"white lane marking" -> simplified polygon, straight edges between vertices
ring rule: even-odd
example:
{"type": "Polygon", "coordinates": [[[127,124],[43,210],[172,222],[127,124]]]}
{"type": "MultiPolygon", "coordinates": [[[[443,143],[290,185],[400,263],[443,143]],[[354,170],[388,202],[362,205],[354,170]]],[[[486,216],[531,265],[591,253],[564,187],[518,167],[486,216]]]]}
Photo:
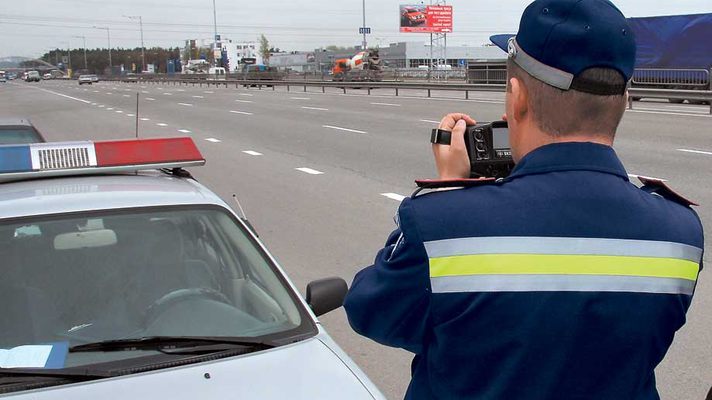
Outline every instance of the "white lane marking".
{"type": "Polygon", "coordinates": [[[643,175],[635,174],[629,174],[627,175],[631,178],[635,178],[637,179],[639,177],[650,179],[664,181],[662,182],[667,182],[667,180],[666,179],[653,177],[643,175]]]}
{"type": "Polygon", "coordinates": [[[191,107],[194,105],[187,103],[178,103],[178,105],[187,106],[191,107]]]}
{"type": "Polygon", "coordinates": [[[234,110],[231,110],[228,112],[232,113],[246,115],[253,115],[253,113],[246,112],[234,110]]]}
{"type": "Polygon", "coordinates": [[[712,155],[712,152],[702,151],[698,150],[684,149],[676,149],[679,151],[683,152],[699,154],[708,155],[712,155]]]}
{"type": "Polygon", "coordinates": [[[42,91],[56,95],[85,103],[86,104],[91,104],[91,102],[89,101],[70,96],[60,93],[45,89],[41,88],[36,88],[42,91]]]}
{"type": "Polygon", "coordinates": [[[402,106],[399,104],[387,103],[373,102],[369,104],[373,105],[390,106],[398,107],[402,106]]]}
{"type": "Polygon", "coordinates": [[[94,90],[91,92],[95,93],[99,93],[99,91],[98,90],[94,90]]]}
{"type": "Polygon", "coordinates": [[[253,97],[253,94],[245,93],[238,93],[238,95],[242,96],[253,97]]]}
{"type": "Polygon", "coordinates": [[[197,95],[193,95],[192,97],[194,98],[198,98],[203,99],[204,97],[205,96],[197,95]]]}
{"type": "Polygon", "coordinates": [[[312,175],[317,175],[324,174],[323,172],[309,168],[305,167],[300,167],[302,168],[295,168],[296,170],[312,175]]]}
{"type": "Polygon", "coordinates": [[[102,105],[98,105],[99,108],[103,108],[106,106],[102,105]]]}
{"type": "Polygon", "coordinates": [[[123,113],[123,111],[121,110],[117,110],[114,112],[119,113],[123,113]]]}
{"type": "Polygon", "coordinates": [[[96,106],[98,104],[96,103],[91,103],[92,106],[96,106]]]}
{"type": "Polygon", "coordinates": [[[114,110],[114,108],[110,107],[105,109],[108,111],[114,110]]]}
{"type": "Polygon", "coordinates": [[[390,199],[397,201],[402,201],[407,197],[405,196],[394,193],[381,193],[381,195],[390,199]]]}
{"type": "Polygon", "coordinates": [[[168,126],[167,124],[163,123],[156,123],[157,126],[165,127],[168,126]]]}
{"type": "Polygon", "coordinates": [[[125,115],[129,116],[127,117],[135,117],[135,114],[129,113],[125,115]]]}
{"type": "Polygon", "coordinates": [[[430,123],[439,124],[440,122],[441,121],[429,120],[425,119],[421,119],[420,122],[430,123]]]}
{"type": "Polygon", "coordinates": [[[166,92],[162,94],[164,95],[168,95],[169,96],[173,94],[171,93],[166,92]]]}
{"type": "Polygon", "coordinates": [[[147,97],[146,99],[145,97],[145,100],[149,101],[153,101],[156,99],[154,98],[147,97]]]}
{"type": "Polygon", "coordinates": [[[111,92],[106,92],[107,95],[111,95],[113,93],[111,92]]]}
{"type": "Polygon", "coordinates": [[[310,100],[310,98],[304,97],[292,97],[289,99],[294,100],[310,100]]]}
{"type": "Polygon", "coordinates": [[[142,91],[140,92],[144,94],[149,94],[150,92],[144,90],[142,91]]]}
{"type": "Polygon", "coordinates": [[[131,96],[127,94],[123,94],[123,97],[129,97],[131,96]]]}
{"type": "Polygon", "coordinates": [[[206,138],[205,140],[213,143],[217,143],[221,142],[221,140],[214,138],[206,138]]]}
{"type": "Polygon", "coordinates": [[[214,92],[212,91],[205,91],[202,93],[209,94],[214,94],[214,92]]]}
{"type": "MultiPolygon", "coordinates": [[[[642,110],[646,111],[663,112],[673,112],[677,114],[679,112],[676,112],[674,107],[656,108],[637,107],[634,109],[630,111],[642,110]]],[[[707,113],[708,112],[701,108],[699,112],[694,109],[690,108],[682,108],[682,110],[687,112],[688,113],[693,114],[697,114],[706,115],[707,113]]]]}
{"type": "Polygon", "coordinates": [[[247,151],[242,151],[243,153],[254,156],[261,156],[264,154],[251,150],[245,150],[247,151]]]}
{"type": "Polygon", "coordinates": [[[301,108],[304,109],[311,110],[324,111],[328,111],[328,109],[327,108],[313,107],[302,106],[301,108]]]}
{"type": "Polygon", "coordinates": [[[634,110],[627,109],[626,112],[640,113],[655,114],[667,115],[680,116],[691,116],[696,117],[711,118],[712,116],[712,115],[697,114],[683,113],[670,112],[648,111],[640,110],[632,109],[634,110]]]}
{"type": "Polygon", "coordinates": [[[183,89],[177,89],[178,92],[185,92],[185,90],[183,89]]]}
{"type": "Polygon", "coordinates": [[[328,125],[323,125],[324,128],[326,128],[344,131],[361,134],[364,134],[368,132],[352,129],[339,127],[328,125]]]}
{"type": "Polygon", "coordinates": [[[244,100],[236,99],[235,102],[244,103],[253,103],[253,101],[249,100],[244,100]]]}
{"type": "Polygon", "coordinates": [[[143,117],[145,118],[140,118],[141,121],[150,121],[150,119],[148,118],[143,117]]]}
{"type": "Polygon", "coordinates": [[[189,130],[183,129],[179,129],[178,132],[185,133],[191,133],[191,131],[189,130]]]}

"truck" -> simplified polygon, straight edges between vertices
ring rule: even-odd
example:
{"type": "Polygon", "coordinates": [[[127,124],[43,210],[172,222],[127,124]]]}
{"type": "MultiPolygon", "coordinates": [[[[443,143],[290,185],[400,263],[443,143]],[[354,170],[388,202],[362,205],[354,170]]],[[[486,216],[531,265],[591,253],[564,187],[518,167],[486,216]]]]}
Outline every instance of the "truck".
{"type": "Polygon", "coordinates": [[[382,65],[378,50],[367,50],[358,53],[351,58],[336,59],[332,71],[332,80],[338,82],[368,82],[381,81],[382,75],[382,65]]]}
{"type": "MultiPolygon", "coordinates": [[[[627,18],[636,40],[637,52],[635,70],[631,84],[635,88],[679,89],[694,90],[712,90],[712,13],[699,14],[675,15],[633,18],[627,18]]],[[[506,49],[508,39],[515,35],[506,34],[490,36],[490,40],[499,47],[506,49]]],[[[673,103],[683,103],[684,99],[668,99],[673,103]]],[[[701,104],[705,102],[687,100],[691,103],[701,104]]],[[[638,96],[633,100],[641,100],[638,96]]],[[[505,68],[502,61],[501,68],[505,68]]]]}
{"type": "MultiPolygon", "coordinates": [[[[629,18],[628,21],[635,36],[637,45],[636,68],[631,87],[669,89],[712,90],[712,43],[710,39],[712,32],[712,13],[701,14],[676,15],[636,18],[629,18]]],[[[684,99],[668,99],[673,103],[682,103],[684,99]]],[[[691,103],[705,103],[687,100],[691,103]]]]}
{"type": "MultiPolygon", "coordinates": [[[[277,68],[261,64],[244,64],[242,70],[241,79],[252,81],[276,81],[285,79],[285,74],[279,71],[277,68]]],[[[254,87],[258,85],[252,84],[248,86],[254,87]]],[[[265,85],[269,87],[273,85],[265,85]]],[[[249,85],[242,85],[246,87],[249,85]]]]}

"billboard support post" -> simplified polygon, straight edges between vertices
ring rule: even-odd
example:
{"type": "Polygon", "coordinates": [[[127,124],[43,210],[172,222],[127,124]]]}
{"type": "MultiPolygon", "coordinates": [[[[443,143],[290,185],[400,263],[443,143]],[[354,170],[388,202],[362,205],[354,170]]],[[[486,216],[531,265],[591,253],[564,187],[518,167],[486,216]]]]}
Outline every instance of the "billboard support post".
{"type": "Polygon", "coordinates": [[[362,0],[363,23],[362,28],[363,26],[363,34],[362,51],[363,51],[367,50],[366,31],[366,23],[365,4],[365,0],[362,0]]]}

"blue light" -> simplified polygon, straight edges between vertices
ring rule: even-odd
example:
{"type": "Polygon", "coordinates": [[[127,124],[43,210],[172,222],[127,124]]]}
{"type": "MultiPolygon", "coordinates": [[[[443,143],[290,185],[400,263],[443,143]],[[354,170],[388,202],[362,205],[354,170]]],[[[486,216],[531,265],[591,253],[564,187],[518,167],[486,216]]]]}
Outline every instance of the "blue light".
{"type": "Polygon", "coordinates": [[[30,146],[0,146],[0,173],[13,172],[32,171],[32,164],[30,150],[30,146]]]}

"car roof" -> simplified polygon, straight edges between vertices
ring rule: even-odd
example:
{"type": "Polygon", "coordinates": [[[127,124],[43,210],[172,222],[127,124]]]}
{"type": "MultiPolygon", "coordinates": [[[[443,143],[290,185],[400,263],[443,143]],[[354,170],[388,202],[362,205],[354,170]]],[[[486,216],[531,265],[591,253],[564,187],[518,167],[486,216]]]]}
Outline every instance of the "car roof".
{"type": "Polygon", "coordinates": [[[33,126],[29,120],[30,119],[24,118],[2,117],[0,117],[0,127],[5,126],[26,126],[31,127],[33,126]]]}
{"type": "Polygon", "coordinates": [[[216,205],[229,208],[218,196],[193,179],[174,176],[157,171],[142,171],[137,174],[95,175],[39,179],[0,183],[0,218],[10,218],[68,213],[97,210],[180,205],[216,205]]]}

